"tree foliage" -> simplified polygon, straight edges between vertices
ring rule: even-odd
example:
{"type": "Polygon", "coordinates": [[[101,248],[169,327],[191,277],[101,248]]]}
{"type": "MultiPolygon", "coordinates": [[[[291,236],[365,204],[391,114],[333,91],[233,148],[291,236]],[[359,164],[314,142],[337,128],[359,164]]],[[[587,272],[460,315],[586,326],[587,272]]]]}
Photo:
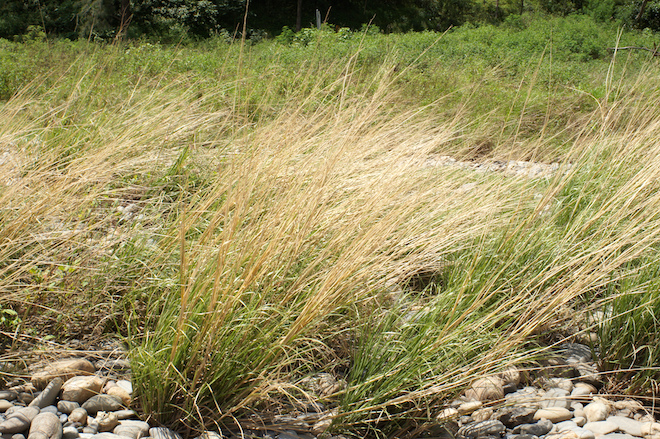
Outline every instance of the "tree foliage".
{"type": "MultiPolygon", "coordinates": [[[[248,27],[252,29],[264,29],[272,35],[278,34],[284,26],[295,29],[298,19],[303,27],[315,26],[317,10],[324,21],[340,27],[360,28],[365,23],[373,23],[386,32],[418,30],[433,30],[440,31],[469,22],[476,23],[493,23],[506,19],[507,15],[536,12],[558,15],[588,13],[601,20],[617,19],[631,26],[660,30],[660,0],[253,0],[248,7],[248,27]]],[[[144,36],[166,42],[176,42],[182,39],[204,38],[225,30],[232,34],[241,28],[248,0],[3,0],[0,4],[0,37],[13,38],[28,33],[28,26],[38,26],[49,34],[67,38],[95,38],[110,39],[119,36],[137,37],[144,36]]]]}

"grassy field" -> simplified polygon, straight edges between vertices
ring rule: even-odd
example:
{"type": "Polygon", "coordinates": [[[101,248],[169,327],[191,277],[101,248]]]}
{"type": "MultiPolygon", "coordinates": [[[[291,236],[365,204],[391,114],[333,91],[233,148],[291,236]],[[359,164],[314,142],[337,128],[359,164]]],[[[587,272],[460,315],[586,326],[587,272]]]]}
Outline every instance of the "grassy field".
{"type": "Polygon", "coordinates": [[[656,35],[619,31],[583,18],[513,20],[500,27],[462,27],[449,32],[395,35],[308,30],[288,38],[243,45],[218,39],[183,48],[144,43],[105,45],[60,41],[0,42],[0,340],[8,349],[24,347],[24,339],[42,347],[48,339],[93,338],[119,332],[128,344],[139,407],[165,424],[176,414],[184,419],[173,428],[229,426],[255,412],[273,414],[306,401],[305,378],[324,371],[347,383],[323,399],[335,412],[332,429],[359,435],[413,435],[428,427],[443,405],[478,375],[498,372],[512,364],[533,367],[536,354],[550,343],[598,334],[599,363],[611,379],[611,391],[650,392],[656,386],[660,221],[660,115],[657,61],[646,51],[608,51],[618,45],[654,46],[656,35]],[[557,172],[539,179],[434,164],[443,156],[478,162],[524,160],[556,164],[557,172]],[[597,310],[606,313],[602,324],[588,323],[597,310]]]}

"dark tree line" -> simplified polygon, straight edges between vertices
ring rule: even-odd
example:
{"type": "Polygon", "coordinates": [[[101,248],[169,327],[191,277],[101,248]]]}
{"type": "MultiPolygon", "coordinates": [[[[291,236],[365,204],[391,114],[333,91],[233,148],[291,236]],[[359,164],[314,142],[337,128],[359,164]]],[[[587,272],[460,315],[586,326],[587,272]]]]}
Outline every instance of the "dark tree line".
{"type": "Polygon", "coordinates": [[[0,38],[11,38],[25,34],[36,26],[52,35],[68,38],[131,38],[144,36],[173,40],[183,38],[204,38],[219,32],[234,34],[241,31],[247,6],[249,32],[266,31],[274,36],[285,26],[295,29],[314,25],[318,10],[323,20],[338,26],[356,28],[370,22],[387,32],[431,29],[440,31],[467,22],[495,22],[505,19],[508,15],[536,11],[553,14],[590,13],[603,20],[619,18],[632,25],[660,30],[660,0],[249,0],[217,0],[1,0],[0,5],[0,38]]]}

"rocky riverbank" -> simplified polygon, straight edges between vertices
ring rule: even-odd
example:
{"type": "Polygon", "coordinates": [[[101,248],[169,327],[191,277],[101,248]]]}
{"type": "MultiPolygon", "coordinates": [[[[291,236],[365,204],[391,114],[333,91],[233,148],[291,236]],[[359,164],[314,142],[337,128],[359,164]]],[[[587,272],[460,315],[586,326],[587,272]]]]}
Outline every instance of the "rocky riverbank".
{"type": "MultiPolygon", "coordinates": [[[[609,397],[598,392],[604,386],[589,347],[575,343],[567,343],[554,350],[539,369],[526,371],[512,367],[499,374],[476,379],[460,398],[450,402],[435,417],[435,424],[430,430],[434,436],[449,438],[476,439],[660,439],[660,425],[649,410],[636,400],[609,397]]],[[[54,361],[37,368],[27,377],[16,379],[0,391],[0,431],[3,439],[181,439],[177,433],[165,427],[150,424],[147,417],[133,410],[133,399],[129,364],[124,358],[109,358],[92,362],[89,358],[79,357],[54,361]]],[[[200,439],[240,438],[244,437],[268,439],[344,439],[327,433],[336,411],[319,402],[267,421],[253,422],[236,431],[206,431],[196,437],[200,439]]],[[[345,383],[327,374],[319,374],[300,382],[320,398],[341,390],[345,383]]]]}

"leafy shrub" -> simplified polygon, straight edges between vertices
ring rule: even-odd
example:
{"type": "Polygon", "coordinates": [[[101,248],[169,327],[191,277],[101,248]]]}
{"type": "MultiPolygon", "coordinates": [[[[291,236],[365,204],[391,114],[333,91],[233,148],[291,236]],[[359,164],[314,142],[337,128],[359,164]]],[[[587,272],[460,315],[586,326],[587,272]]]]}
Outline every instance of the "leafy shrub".
{"type": "Polygon", "coordinates": [[[285,25],[282,29],[281,33],[276,37],[277,42],[278,42],[282,44],[291,44],[294,40],[296,34],[290,27],[286,26],[285,25]]]}

